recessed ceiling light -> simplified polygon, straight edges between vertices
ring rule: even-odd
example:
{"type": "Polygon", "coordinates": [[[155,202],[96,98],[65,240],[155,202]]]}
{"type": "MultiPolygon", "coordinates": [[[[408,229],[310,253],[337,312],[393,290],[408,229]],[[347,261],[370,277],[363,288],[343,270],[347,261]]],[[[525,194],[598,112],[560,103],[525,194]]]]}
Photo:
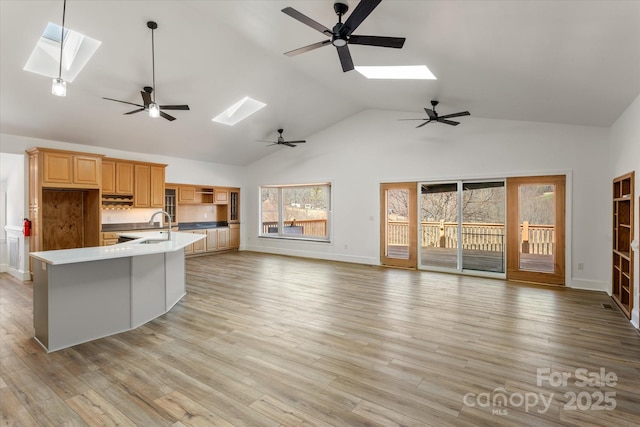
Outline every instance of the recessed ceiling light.
{"type": "Polygon", "coordinates": [[[211,120],[216,122],[232,126],[243,120],[256,112],[266,106],[266,104],[249,97],[245,97],[211,120]]]}
{"type": "Polygon", "coordinates": [[[431,79],[435,80],[436,78],[428,68],[426,65],[417,65],[415,66],[356,66],[354,69],[369,79],[431,79]]]}
{"type": "MultiPolygon", "coordinates": [[[[60,42],[62,27],[56,24],[49,22],[42,35],[39,39],[23,69],[26,71],[32,72],[49,77],[58,77],[60,58],[60,42]]],[[[65,27],[64,32],[64,37],[62,61],[62,78],[67,82],[72,82],[77,76],[101,44],[101,42],[69,29],[65,27]]]]}

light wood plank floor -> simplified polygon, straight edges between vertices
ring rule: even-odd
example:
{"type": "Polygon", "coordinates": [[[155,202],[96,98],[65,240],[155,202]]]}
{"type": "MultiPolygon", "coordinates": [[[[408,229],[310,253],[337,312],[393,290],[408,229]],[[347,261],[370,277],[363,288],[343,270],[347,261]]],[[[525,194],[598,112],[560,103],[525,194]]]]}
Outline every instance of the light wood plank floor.
{"type": "Polygon", "coordinates": [[[613,302],[605,293],[508,283],[504,281],[240,252],[199,257],[187,260],[188,295],[170,312],[138,329],[47,355],[32,339],[32,283],[21,283],[6,274],[0,274],[0,425],[36,426],[130,425],[145,426],[429,426],[542,426],[565,425],[640,426],[640,336],[619,310],[602,307],[613,302]],[[616,374],[617,380],[601,387],[580,384],[574,374],[581,368],[592,374],[601,370],[616,374]],[[565,384],[549,382],[564,372],[571,375],[565,384]],[[537,369],[548,373],[538,386],[537,369]],[[500,395],[507,398],[507,405],[498,406],[500,395]]]}

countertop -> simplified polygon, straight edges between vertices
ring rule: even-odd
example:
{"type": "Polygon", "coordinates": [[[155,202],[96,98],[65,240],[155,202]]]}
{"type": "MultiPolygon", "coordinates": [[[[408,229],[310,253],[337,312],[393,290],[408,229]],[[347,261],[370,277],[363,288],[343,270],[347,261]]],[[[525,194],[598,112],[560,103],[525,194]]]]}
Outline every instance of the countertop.
{"type": "Polygon", "coordinates": [[[35,252],[30,253],[30,256],[51,265],[69,264],[115,258],[129,257],[177,251],[195,242],[205,238],[205,235],[199,234],[175,232],[171,232],[171,240],[167,240],[167,231],[157,232],[144,232],[122,233],[123,236],[136,238],[132,240],[114,245],[71,249],[35,252]]]}
{"type": "Polygon", "coordinates": [[[102,232],[131,231],[134,230],[146,230],[161,229],[159,222],[155,222],[150,225],[147,221],[142,223],[120,223],[106,224],[102,224],[101,229],[102,232]]]}
{"type": "MultiPolygon", "coordinates": [[[[102,224],[101,231],[104,232],[132,231],[145,230],[159,230],[166,229],[166,227],[160,227],[160,222],[155,222],[151,224],[145,222],[143,223],[124,223],[102,224]]],[[[209,229],[214,228],[227,227],[228,225],[227,221],[209,221],[207,222],[192,222],[172,223],[172,228],[177,226],[179,230],[209,229]]]]}

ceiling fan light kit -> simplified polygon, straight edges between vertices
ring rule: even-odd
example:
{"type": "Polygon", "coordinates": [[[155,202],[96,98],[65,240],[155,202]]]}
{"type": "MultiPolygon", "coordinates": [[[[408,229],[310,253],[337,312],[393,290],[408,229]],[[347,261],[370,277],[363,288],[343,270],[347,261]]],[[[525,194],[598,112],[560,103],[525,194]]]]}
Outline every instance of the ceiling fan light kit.
{"type": "Polygon", "coordinates": [[[422,127],[429,123],[433,121],[447,124],[449,125],[456,126],[460,123],[452,120],[448,120],[451,118],[464,116],[468,116],[470,115],[469,111],[466,111],[439,116],[435,109],[440,102],[436,100],[431,100],[432,109],[424,108],[425,112],[427,113],[428,117],[423,119],[398,119],[401,120],[421,120],[425,121],[425,122],[415,127],[417,128],[422,127]]]}
{"type": "Polygon", "coordinates": [[[64,31],[66,11],[66,0],[63,0],[63,11],[60,44],[59,69],[58,77],[52,80],[52,94],[61,97],[65,97],[66,95],[67,84],[61,77],[63,55],[64,37],[64,31]]]}
{"type": "Polygon", "coordinates": [[[155,96],[155,53],[154,30],[158,28],[157,22],[149,21],[145,24],[152,32],[152,82],[153,86],[145,86],[141,92],[140,91],[143,100],[143,104],[136,104],[131,102],[119,100],[111,98],[103,97],[104,99],[135,106],[139,108],[122,114],[129,115],[144,111],[148,111],[150,117],[155,118],[162,117],[170,121],[177,119],[162,110],[190,110],[189,105],[160,105],[156,103],[155,96]]]}
{"type": "Polygon", "coordinates": [[[330,37],[330,39],[319,42],[284,53],[288,56],[294,56],[303,53],[331,44],[336,47],[343,72],[354,70],[354,66],[348,45],[353,44],[392,48],[402,48],[406,39],[397,37],[368,36],[352,34],[358,27],[380,3],[383,0],[361,0],[343,24],[342,17],[348,10],[348,3],[344,0],[335,0],[333,9],[338,16],[338,21],[332,30],[308,17],[295,9],[289,7],[283,8],[282,12],[304,24],[330,37]]]}
{"type": "Polygon", "coordinates": [[[279,135],[276,141],[263,141],[261,140],[257,142],[264,142],[271,143],[268,145],[285,145],[289,147],[294,148],[299,144],[306,143],[306,140],[302,140],[286,141],[282,135],[283,134],[283,130],[282,128],[276,130],[279,134],[279,135]]]}

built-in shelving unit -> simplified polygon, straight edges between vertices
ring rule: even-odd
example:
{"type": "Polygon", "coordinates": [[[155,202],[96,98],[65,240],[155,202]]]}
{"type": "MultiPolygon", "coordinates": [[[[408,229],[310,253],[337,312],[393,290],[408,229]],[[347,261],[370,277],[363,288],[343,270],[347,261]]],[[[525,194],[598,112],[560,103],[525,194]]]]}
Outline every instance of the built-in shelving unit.
{"type": "Polygon", "coordinates": [[[129,209],[133,208],[133,195],[128,196],[122,195],[104,195],[103,193],[101,200],[101,205],[102,209],[129,209]]]}
{"type": "Polygon", "coordinates": [[[630,318],[633,305],[633,255],[631,251],[631,244],[634,234],[634,171],[613,179],[613,204],[612,209],[613,219],[612,284],[612,297],[620,307],[626,316],[630,318]]]}

